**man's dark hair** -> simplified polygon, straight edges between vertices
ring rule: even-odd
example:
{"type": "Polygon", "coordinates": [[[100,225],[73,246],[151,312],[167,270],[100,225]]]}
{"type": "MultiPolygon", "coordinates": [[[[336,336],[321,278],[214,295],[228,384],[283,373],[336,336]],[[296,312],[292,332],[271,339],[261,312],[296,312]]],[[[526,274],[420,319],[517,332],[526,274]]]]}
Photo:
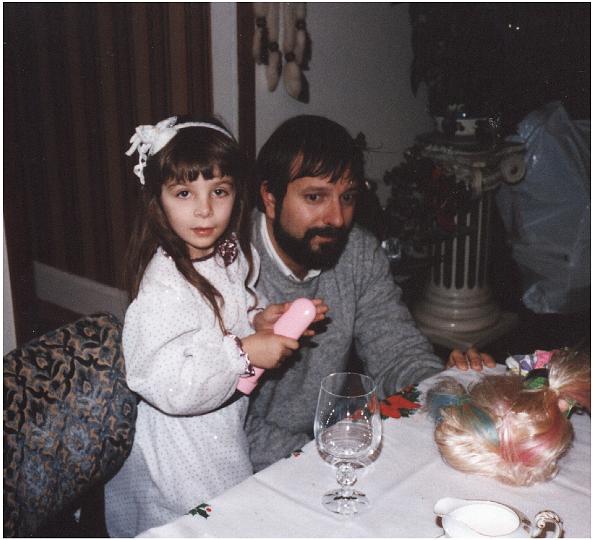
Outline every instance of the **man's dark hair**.
{"type": "MultiPolygon", "coordinates": [[[[260,150],[256,165],[256,178],[258,193],[262,182],[267,182],[268,191],[280,202],[284,199],[289,182],[302,177],[331,177],[331,181],[335,182],[348,172],[354,181],[362,183],[364,179],[363,165],[364,167],[363,151],[343,126],[324,117],[312,115],[300,115],[287,120],[277,128],[260,150]]],[[[258,206],[263,211],[262,199],[257,196],[258,206]]]]}

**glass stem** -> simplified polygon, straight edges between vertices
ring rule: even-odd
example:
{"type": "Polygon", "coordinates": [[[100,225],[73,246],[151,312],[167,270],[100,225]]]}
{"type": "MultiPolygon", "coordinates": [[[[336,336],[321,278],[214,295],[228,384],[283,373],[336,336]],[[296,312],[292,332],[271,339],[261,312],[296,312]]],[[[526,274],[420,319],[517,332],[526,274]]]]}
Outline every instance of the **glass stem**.
{"type": "Polygon", "coordinates": [[[337,464],[336,477],[337,481],[341,487],[342,492],[344,497],[349,497],[353,491],[352,487],[355,483],[357,479],[355,469],[350,462],[340,462],[337,464]]]}

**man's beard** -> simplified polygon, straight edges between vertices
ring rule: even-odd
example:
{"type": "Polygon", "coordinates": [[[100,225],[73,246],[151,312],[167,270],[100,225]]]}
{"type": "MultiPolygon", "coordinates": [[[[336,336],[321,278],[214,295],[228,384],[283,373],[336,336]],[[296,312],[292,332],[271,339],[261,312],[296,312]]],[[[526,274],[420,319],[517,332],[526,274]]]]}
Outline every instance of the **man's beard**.
{"type": "Polygon", "coordinates": [[[293,261],[307,269],[317,269],[326,270],[335,266],[341,255],[348,239],[349,230],[344,228],[338,229],[333,227],[315,228],[308,229],[302,239],[296,238],[286,231],[282,226],[280,222],[280,211],[275,217],[273,224],[273,229],[276,241],[281,248],[293,261]],[[335,240],[331,242],[320,243],[316,251],[312,250],[310,242],[316,236],[331,238],[335,240]]]}

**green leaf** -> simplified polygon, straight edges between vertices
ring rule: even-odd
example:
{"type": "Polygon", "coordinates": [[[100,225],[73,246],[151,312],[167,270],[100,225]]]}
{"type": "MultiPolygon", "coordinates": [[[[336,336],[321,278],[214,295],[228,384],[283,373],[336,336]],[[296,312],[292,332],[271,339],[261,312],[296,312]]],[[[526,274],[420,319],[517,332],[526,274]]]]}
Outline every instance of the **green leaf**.
{"type": "Polygon", "coordinates": [[[209,512],[211,508],[209,503],[201,503],[201,504],[192,509],[187,513],[190,515],[199,515],[202,517],[207,518],[210,516],[209,512]]]}

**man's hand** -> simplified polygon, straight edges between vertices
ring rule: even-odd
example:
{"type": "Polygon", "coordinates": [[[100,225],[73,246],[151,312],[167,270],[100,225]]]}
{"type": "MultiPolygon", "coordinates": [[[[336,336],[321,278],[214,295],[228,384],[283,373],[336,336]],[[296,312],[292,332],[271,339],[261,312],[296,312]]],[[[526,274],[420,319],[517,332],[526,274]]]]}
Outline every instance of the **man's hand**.
{"type": "Polygon", "coordinates": [[[485,367],[495,367],[496,363],[493,357],[486,353],[481,353],[471,346],[465,353],[455,348],[450,354],[446,363],[446,368],[454,367],[463,371],[469,370],[469,367],[479,372],[485,367]]]}

